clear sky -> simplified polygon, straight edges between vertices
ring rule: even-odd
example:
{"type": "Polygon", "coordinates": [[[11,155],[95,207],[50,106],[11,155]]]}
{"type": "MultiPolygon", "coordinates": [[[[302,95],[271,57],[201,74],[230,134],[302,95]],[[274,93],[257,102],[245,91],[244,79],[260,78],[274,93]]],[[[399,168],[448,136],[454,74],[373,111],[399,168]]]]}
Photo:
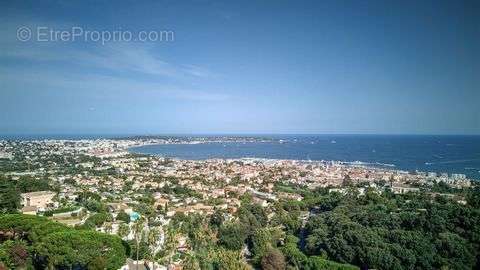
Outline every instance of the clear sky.
{"type": "Polygon", "coordinates": [[[342,1],[80,1],[12,1],[0,2],[0,134],[116,134],[227,133],[358,133],[431,134],[480,134],[480,1],[342,1]],[[93,40],[41,41],[36,40],[20,41],[17,36],[20,27],[29,27],[34,36],[39,27],[68,31],[75,27],[88,31],[174,31],[174,41],[112,41],[102,44],[93,40]]]}

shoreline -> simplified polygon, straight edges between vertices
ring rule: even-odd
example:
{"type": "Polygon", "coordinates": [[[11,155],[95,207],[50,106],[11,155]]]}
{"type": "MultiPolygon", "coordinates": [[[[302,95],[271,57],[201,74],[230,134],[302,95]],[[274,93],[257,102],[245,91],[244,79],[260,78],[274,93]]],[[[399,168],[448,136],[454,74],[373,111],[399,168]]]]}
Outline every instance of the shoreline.
{"type": "MultiPolygon", "coordinates": [[[[62,139],[26,140],[17,143],[28,145],[51,145],[68,143],[67,148],[77,148],[89,155],[103,158],[115,155],[133,154],[163,158],[165,157],[176,160],[197,161],[222,160],[240,160],[245,159],[276,162],[281,161],[287,161],[303,163],[339,165],[347,167],[355,167],[381,171],[395,172],[399,174],[424,175],[424,177],[440,178],[463,179],[475,181],[480,181],[479,169],[476,163],[456,167],[448,166],[433,166],[437,169],[430,170],[425,166],[408,164],[408,159],[405,163],[405,154],[399,153],[400,158],[396,158],[400,163],[391,162],[387,159],[378,161],[373,150],[371,156],[364,152],[356,155],[356,149],[351,150],[358,158],[354,159],[343,159],[344,153],[349,151],[350,147],[355,146],[355,142],[342,140],[337,138],[338,143],[325,138],[302,141],[294,137],[285,138],[225,137],[215,136],[217,137],[185,137],[141,138],[109,139],[105,138],[68,140],[62,139]],[[230,157],[212,154],[214,155],[199,158],[195,157],[186,157],[156,153],[142,151],[142,147],[157,146],[222,144],[236,144],[240,146],[247,143],[262,144],[286,145],[287,149],[277,148],[277,152],[269,155],[274,157],[266,157],[260,153],[246,154],[230,157]],[[318,155],[312,159],[307,154],[301,155],[303,151],[309,147],[310,143],[317,145],[323,144],[330,153],[326,153],[327,158],[318,155]],[[287,145],[299,145],[299,149],[291,148],[287,145]],[[340,155],[336,155],[335,148],[339,146],[340,155]],[[333,157],[338,156],[342,159],[329,158],[333,152],[333,157]],[[362,160],[362,156],[368,158],[362,160]],[[283,153],[280,151],[288,151],[283,153]]],[[[0,158],[8,158],[9,152],[8,148],[2,149],[2,143],[7,147],[11,142],[0,140],[0,158]]],[[[396,151],[392,151],[390,159],[395,159],[396,151]]],[[[450,142],[445,140],[441,145],[450,142]]],[[[376,147],[367,145],[363,147],[376,147]]]]}
{"type": "MultiPolygon", "coordinates": [[[[235,141],[202,141],[204,142],[170,143],[152,143],[130,147],[125,150],[130,154],[133,154],[150,156],[178,161],[199,162],[208,162],[221,160],[226,161],[243,161],[248,160],[264,162],[283,162],[281,161],[295,162],[307,164],[315,164],[332,165],[349,167],[369,169],[401,174],[406,174],[415,175],[413,174],[428,175],[434,172],[438,177],[444,174],[450,175],[455,174],[462,174],[460,173],[456,173],[440,171],[422,171],[418,170],[412,171],[398,168],[396,164],[392,164],[379,162],[369,162],[358,160],[351,161],[331,160],[322,159],[320,160],[316,160],[275,158],[253,157],[240,157],[236,158],[214,157],[193,159],[170,156],[166,156],[159,153],[148,153],[136,151],[132,151],[132,149],[139,148],[146,146],[165,145],[192,145],[197,144],[220,143],[239,143],[235,141]]],[[[471,178],[467,177],[464,179],[471,181],[480,181],[480,178],[471,178]]]]}

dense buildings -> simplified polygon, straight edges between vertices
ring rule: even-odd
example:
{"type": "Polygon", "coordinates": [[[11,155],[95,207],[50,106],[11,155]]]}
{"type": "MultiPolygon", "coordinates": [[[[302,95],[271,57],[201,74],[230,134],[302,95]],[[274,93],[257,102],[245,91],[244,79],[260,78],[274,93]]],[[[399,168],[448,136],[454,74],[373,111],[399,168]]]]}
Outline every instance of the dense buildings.
{"type": "MultiPolygon", "coordinates": [[[[209,253],[213,263],[215,256],[232,256],[232,263],[240,263],[242,268],[249,263],[258,266],[276,256],[277,249],[283,250],[283,256],[289,256],[284,249],[290,244],[297,248],[293,237],[305,237],[298,248],[310,255],[318,255],[323,252],[336,262],[360,265],[367,259],[335,257],[330,248],[313,246],[306,240],[309,233],[313,237],[317,232],[310,227],[318,211],[327,215],[324,198],[336,199],[338,195],[347,198],[353,194],[361,205],[363,198],[379,197],[376,202],[398,195],[398,208],[405,212],[429,211],[426,206],[411,208],[402,196],[427,196],[433,200],[447,200],[458,207],[469,207],[467,195],[473,182],[463,176],[416,172],[412,173],[388,169],[366,167],[359,164],[347,164],[331,161],[300,161],[296,160],[240,159],[181,160],[131,154],[127,151],[129,147],[155,143],[203,143],[205,139],[180,139],[176,138],[134,139],[116,140],[78,140],[2,141],[0,147],[3,157],[0,161],[3,200],[2,204],[3,212],[20,212],[30,215],[38,215],[69,226],[118,236],[135,250],[124,263],[123,270],[140,263],[155,264],[160,270],[167,266],[188,269],[189,256],[200,256],[200,251],[209,253]],[[255,231],[279,238],[260,251],[255,246],[255,231]],[[246,236],[241,239],[225,239],[231,233],[246,236]],[[200,236],[194,228],[204,228],[200,236]],[[262,231],[261,226],[269,229],[262,231]]],[[[312,258],[302,259],[306,269],[312,265],[329,263],[312,258]]],[[[382,262],[367,262],[375,267],[382,262]]]]}

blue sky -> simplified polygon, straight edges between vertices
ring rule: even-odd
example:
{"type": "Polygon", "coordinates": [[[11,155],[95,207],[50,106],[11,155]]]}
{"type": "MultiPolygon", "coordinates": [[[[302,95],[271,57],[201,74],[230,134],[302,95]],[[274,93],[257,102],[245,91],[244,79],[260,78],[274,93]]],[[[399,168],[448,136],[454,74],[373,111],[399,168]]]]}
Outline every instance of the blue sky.
{"type": "Polygon", "coordinates": [[[0,8],[0,134],[128,134],[217,133],[346,133],[419,134],[480,134],[480,3],[476,1],[183,1],[114,1],[1,1],[0,8]],[[66,30],[76,27],[92,31],[173,31],[175,39],[169,42],[108,42],[104,44],[88,40],[39,42],[34,40],[23,42],[16,38],[18,27],[66,30]]]}

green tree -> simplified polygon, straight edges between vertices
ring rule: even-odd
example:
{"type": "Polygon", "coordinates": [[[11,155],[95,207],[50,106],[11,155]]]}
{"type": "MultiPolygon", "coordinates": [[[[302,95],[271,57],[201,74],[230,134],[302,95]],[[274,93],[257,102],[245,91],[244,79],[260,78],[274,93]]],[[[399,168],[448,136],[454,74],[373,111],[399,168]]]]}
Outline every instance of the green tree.
{"type": "Polygon", "coordinates": [[[107,263],[105,259],[106,258],[101,257],[97,257],[90,261],[87,266],[88,270],[103,270],[107,268],[107,263]]]}
{"type": "Polygon", "coordinates": [[[268,220],[267,216],[263,207],[257,204],[246,204],[241,206],[238,210],[238,216],[241,222],[245,227],[247,231],[253,232],[257,228],[266,227],[268,220]]]}
{"type": "MultiPolygon", "coordinates": [[[[141,218],[137,220],[133,226],[135,241],[135,258],[137,262],[139,260],[140,250],[140,245],[143,241],[142,242],[143,238],[144,220],[145,219],[141,218]]],[[[137,267],[138,269],[138,265],[137,263],[137,267]]]]}
{"type": "Polygon", "coordinates": [[[195,254],[187,253],[186,255],[182,267],[183,265],[183,270],[196,270],[201,269],[199,262],[195,256],[195,254]]]}
{"type": "Polygon", "coordinates": [[[67,231],[63,232],[53,233],[45,237],[44,241],[38,243],[35,249],[40,256],[46,256],[50,265],[54,267],[70,267],[74,265],[87,265],[100,257],[104,259],[107,269],[117,269],[121,267],[126,259],[125,250],[119,238],[91,231],[67,231]]]}
{"type": "Polygon", "coordinates": [[[211,215],[210,220],[210,225],[215,228],[219,228],[225,221],[224,214],[225,216],[225,212],[222,210],[217,210],[211,215]]]}
{"type": "Polygon", "coordinates": [[[112,231],[113,227],[111,222],[107,222],[103,225],[104,227],[105,233],[106,233],[110,234],[112,231]]]}
{"type": "Polygon", "coordinates": [[[349,174],[346,174],[343,179],[342,184],[343,187],[348,187],[352,185],[353,183],[353,182],[349,174]]]}
{"type": "Polygon", "coordinates": [[[166,231],[165,240],[163,247],[160,251],[158,255],[158,258],[159,256],[161,262],[170,264],[172,258],[176,251],[178,240],[179,234],[176,228],[172,227],[168,227],[166,231]]]}
{"type": "Polygon", "coordinates": [[[116,218],[116,220],[124,221],[125,223],[129,223],[130,221],[130,217],[126,212],[122,210],[122,211],[119,212],[116,218]]]}
{"type": "Polygon", "coordinates": [[[101,213],[102,212],[106,212],[106,208],[105,204],[97,200],[91,199],[90,199],[84,202],[85,209],[86,207],[89,211],[101,213]]]}
{"type": "Polygon", "coordinates": [[[473,251],[473,247],[467,241],[456,234],[450,233],[441,233],[435,243],[437,251],[438,260],[437,260],[439,269],[440,268],[457,269],[473,269],[476,262],[476,259],[473,251]]]}
{"type": "Polygon", "coordinates": [[[97,213],[92,215],[88,217],[83,226],[83,228],[88,228],[92,229],[93,228],[102,226],[104,223],[108,221],[109,223],[113,219],[111,215],[105,212],[101,213],[97,213]]]}
{"type": "Polygon", "coordinates": [[[5,178],[0,178],[0,213],[15,213],[20,206],[20,194],[19,194],[11,180],[3,179],[5,178]]]}
{"type": "Polygon", "coordinates": [[[4,243],[0,245],[0,262],[3,262],[5,266],[7,266],[10,268],[22,268],[26,267],[29,260],[29,255],[28,248],[25,242],[17,240],[13,241],[9,240],[4,242],[4,243]]]}
{"type": "Polygon", "coordinates": [[[342,264],[327,260],[323,258],[316,256],[311,256],[313,257],[309,257],[303,269],[310,270],[358,270],[359,268],[355,266],[346,264],[342,264]]]}
{"type": "Polygon", "coordinates": [[[270,248],[265,254],[261,260],[261,265],[263,270],[282,270],[286,268],[286,264],[284,256],[278,249],[270,248]]]}
{"type": "Polygon", "coordinates": [[[8,240],[1,244],[0,245],[0,269],[14,269],[15,267],[15,265],[10,255],[10,248],[13,244],[13,242],[12,240],[8,240]]]}
{"type": "Polygon", "coordinates": [[[230,250],[239,250],[243,248],[246,237],[245,231],[242,225],[238,223],[228,222],[230,223],[225,223],[220,227],[219,232],[219,244],[226,248],[230,250]]]}
{"type": "Polygon", "coordinates": [[[273,241],[272,236],[269,229],[267,228],[263,228],[261,229],[257,229],[252,236],[252,247],[251,249],[253,257],[253,261],[258,264],[260,261],[265,255],[272,247],[272,243],[273,241]]]}
{"type": "Polygon", "coordinates": [[[281,250],[285,257],[288,264],[292,266],[296,269],[301,269],[305,264],[307,260],[307,256],[298,248],[299,238],[293,235],[287,235],[285,239],[285,244],[281,249],[281,250]]]}
{"type": "MultiPolygon", "coordinates": [[[[93,262],[100,257],[105,261],[106,269],[117,269],[122,266],[126,258],[125,250],[120,238],[102,233],[84,230],[77,230],[41,217],[16,214],[9,214],[5,215],[0,215],[0,231],[8,232],[8,238],[25,240],[26,246],[22,244],[17,246],[7,253],[15,259],[10,262],[20,262],[25,261],[25,249],[29,255],[29,259],[36,260],[35,263],[41,268],[45,268],[48,266],[56,268],[70,268],[74,266],[86,268],[91,264],[99,264],[93,262]]],[[[0,247],[0,258],[5,254],[5,249],[0,247]]]]}
{"type": "Polygon", "coordinates": [[[125,238],[130,233],[130,229],[128,225],[124,223],[122,223],[119,225],[118,234],[121,238],[125,238]]]}
{"type": "Polygon", "coordinates": [[[149,246],[150,252],[150,257],[149,257],[152,262],[154,262],[155,255],[155,251],[157,246],[157,243],[160,238],[161,235],[159,230],[156,228],[151,228],[148,232],[147,241],[149,246]]]}
{"type": "Polygon", "coordinates": [[[467,196],[467,200],[468,204],[475,208],[480,208],[480,184],[478,181],[474,181],[473,185],[475,185],[468,191],[467,196]]]}
{"type": "Polygon", "coordinates": [[[238,251],[228,250],[221,248],[215,251],[209,256],[213,258],[212,263],[213,269],[218,270],[228,270],[232,269],[239,270],[249,270],[252,268],[246,264],[238,251]]]}
{"type": "Polygon", "coordinates": [[[23,177],[21,177],[17,182],[17,188],[20,192],[24,193],[28,192],[43,191],[52,190],[49,180],[45,179],[37,179],[27,176],[23,177]]]}

